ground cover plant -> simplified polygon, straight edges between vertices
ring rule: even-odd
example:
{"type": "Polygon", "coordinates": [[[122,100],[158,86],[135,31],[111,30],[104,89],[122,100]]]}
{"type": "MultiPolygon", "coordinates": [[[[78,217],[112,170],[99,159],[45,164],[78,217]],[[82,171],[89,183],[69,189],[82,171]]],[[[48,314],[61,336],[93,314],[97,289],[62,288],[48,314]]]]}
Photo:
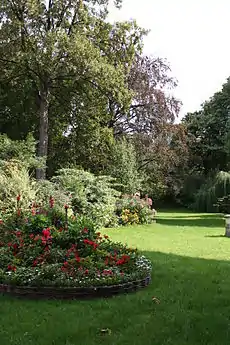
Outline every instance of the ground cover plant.
{"type": "Polygon", "coordinates": [[[78,287],[109,286],[145,278],[151,273],[151,263],[135,249],[130,248],[123,244],[112,242],[107,235],[103,235],[98,231],[95,223],[84,216],[68,216],[69,210],[68,204],[63,206],[64,214],[57,213],[54,207],[55,201],[50,197],[48,209],[33,202],[30,212],[23,212],[20,206],[22,196],[18,195],[16,213],[6,217],[0,224],[1,241],[0,246],[0,283],[19,286],[35,286],[78,287]]]}

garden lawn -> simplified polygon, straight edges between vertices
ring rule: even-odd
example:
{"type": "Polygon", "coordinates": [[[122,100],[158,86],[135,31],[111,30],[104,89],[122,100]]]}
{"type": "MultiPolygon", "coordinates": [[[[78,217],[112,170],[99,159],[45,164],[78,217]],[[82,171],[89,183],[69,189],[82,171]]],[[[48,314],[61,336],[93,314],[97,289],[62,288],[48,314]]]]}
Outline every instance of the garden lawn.
{"type": "Polygon", "coordinates": [[[99,344],[118,345],[205,345],[230,345],[230,239],[223,237],[224,231],[224,222],[219,216],[211,214],[195,214],[183,212],[166,212],[158,214],[157,224],[146,226],[136,226],[124,228],[106,230],[112,239],[117,241],[126,242],[131,246],[136,246],[144,252],[152,261],[153,267],[152,282],[151,286],[137,293],[104,300],[82,301],[29,301],[0,296],[0,345],[95,345],[99,344]],[[106,333],[101,333],[100,329],[108,329],[106,333]]]}

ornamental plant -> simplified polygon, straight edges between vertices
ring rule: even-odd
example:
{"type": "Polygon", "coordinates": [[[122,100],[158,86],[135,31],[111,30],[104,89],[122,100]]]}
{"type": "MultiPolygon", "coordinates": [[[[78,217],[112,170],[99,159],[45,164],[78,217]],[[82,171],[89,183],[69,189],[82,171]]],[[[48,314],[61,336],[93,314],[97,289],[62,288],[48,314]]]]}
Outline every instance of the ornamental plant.
{"type": "Polygon", "coordinates": [[[49,197],[49,209],[35,203],[28,214],[20,209],[21,196],[18,195],[16,200],[17,208],[15,213],[0,222],[0,283],[21,286],[45,286],[68,287],[83,287],[115,285],[125,282],[142,279],[151,274],[151,262],[136,250],[119,243],[112,242],[107,235],[100,233],[96,223],[83,216],[75,217],[70,214],[68,205],[63,206],[65,216],[58,218],[55,209],[55,198],[49,197]]]}
{"type": "Polygon", "coordinates": [[[134,197],[129,195],[125,195],[117,201],[116,206],[116,213],[118,218],[119,224],[123,225],[142,224],[149,224],[155,221],[155,211],[150,208],[148,203],[149,202],[144,199],[138,198],[140,197],[134,197]]]}

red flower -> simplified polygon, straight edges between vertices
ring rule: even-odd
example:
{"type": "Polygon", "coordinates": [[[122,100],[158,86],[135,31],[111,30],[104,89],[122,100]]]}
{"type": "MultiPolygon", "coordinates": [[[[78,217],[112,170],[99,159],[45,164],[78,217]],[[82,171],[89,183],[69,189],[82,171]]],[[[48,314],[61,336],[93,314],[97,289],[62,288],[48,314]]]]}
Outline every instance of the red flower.
{"type": "Polygon", "coordinates": [[[32,240],[34,238],[34,234],[30,234],[29,236],[32,240]]]}
{"type": "Polygon", "coordinates": [[[8,265],[8,271],[14,271],[15,272],[16,271],[16,267],[11,265],[8,265]]]}
{"type": "Polygon", "coordinates": [[[13,245],[12,242],[9,242],[8,245],[8,247],[11,247],[13,245]]]}
{"type": "Polygon", "coordinates": [[[123,255],[116,263],[116,265],[122,265],[126,263],[130,260],[130,256],[126,255],[123,255]]]}
{"type": "Polygon", "coordinates": [[[89,232],[87,228],[84,228],[82,231],[82,232],[87,234],[89,232]]]}
{"type": "Polygon", "coordinates": [[[21,236],[21,232],[20,231],[16,231],[16,236],[19,237],[21,236]]]}
{"type": "Polygon", "coordinates": [[[49,200],[50,208],[53,208],[54,206],[54,200],[52,196],[51,195],[49,200]]]}
{"type": "Polygon", "coordinates": [[[38,262],[39,261],[35,259],[33,263],[33,267],[37,266],[38,262]]]}
{"type": "Polygon", "coordinates": [[[79,256],[77,255],[75,255],[76,262],[79,263],[81,262],[81,260],[79,256]]]}
{"type": "Polygon", "coordinates": [[[87,275],[89,272],[89,270],[87,268],[84,273],[87,275]]]}
{"type": "Polygon", "coordinates": [[[40,238],[39,234],[38,236],[37,234],[34,238],[34,241],[38,241],[40,238]]]}
{"type": "Polygon", "coordinates": [[[17,243],[13,244],[14,251],[15,250],[18,248],[18,244],[17,243]]]}
{"type": "Polygon", "coordinates": [[[63,265],[65,268],[68,266],[68,262],[66,260],[63,265]]]}
{"type": "Polygon", "coordinates": [[[103,272],[104,275],[111,275],[114,273],[110,270],[106,270],[106,268],[103,272]]]}
{"type": "Polygon", "coordinates": [[[50,228],[47,228],[43,230],[42,233],[45,238],[49,238],[50,236],[50,228]]]}
{"type": "Polygon", "coordinates": [[[17,194],[17,201],[19,202],[21,198],[21,197],[20,193],[18,196],[17,194]]]}

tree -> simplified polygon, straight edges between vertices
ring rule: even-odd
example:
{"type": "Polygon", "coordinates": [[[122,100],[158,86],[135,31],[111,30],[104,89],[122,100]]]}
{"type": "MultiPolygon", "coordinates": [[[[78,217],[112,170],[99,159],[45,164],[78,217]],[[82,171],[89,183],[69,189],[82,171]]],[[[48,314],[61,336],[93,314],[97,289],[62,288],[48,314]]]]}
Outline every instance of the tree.
{"type": "Polygon", "coordinates": [[[119,190],[124,193],[132,194],[140,190],[142,180],[140,175],[138,171],[138,162],[136,153],[135,148],[130,141],[126,141],[128,140],[124,138],[115,142],[111,150],[111,154],[106,173],[110,175],[115,178],[119,185],[119,190]]]}
{"type": "Polygon", "coordinates": [[[230,80],[228,80],[223,86],[221,91],[214,94],[209,101],[206,101],[203,105],[201,110],[197,112],[187,114],[183,122],[187,128],[188,136],[188,144],[190,151],[191,164],[197,168],[202,173],[206,175],[210,174],[211,171],[228,170],[229,168],[229,145],[230,123],[230,80]]]}
{"type": "MultiPolygon", "coordinates": [[[[74,97],[78,102],[86,88],[88,94],[99,93],[105,102],[109,100],[116,100],[123,108],[129,102],[130,96],[125,83],[123,66],[118,60],[115,68],[103,54],[92,38],[94,28],[98,19],[101,23],[106,14],[108,1],[104,0],[89,1],[77,0],[70,1],[64,0],[49,1],[35,0],[30,1],[22,0],[2,0],[0,6],[0,18],[1,22],[0,33],[0,59],[2,68],[1,83],[6,79],[11,84],[11,88],[20,85],[23,94],[25,94],[24,83],[30,88],[31,99],[36,106],[31,108],[35,111],[33,123],[39,122],[39,136],[38,155],[45,158],[48,153],[49,124],[51,120],[51,108],[55,102],[61,104],[61,110],[64,106],[68,108],[74,97]]],[[[45,179],[45,169],[37,169],[37,179],[45,179]]],[[[116,0],[115,4],[120,5],[122,1],[116,0]]],[[[58,114],[63,122],[62,115],[58,114]]]]}
{"type": "Polygon", "coordinates": [[[131,67],[127,72],[127,81],[130,89],[133,93],[133,98],[130,106],[127,110],[110,100],[110,111],[111,117],[109,123],[109,127],[112,127],[116,136],[126,133],[131,134],[143,133],[157,137],[165,125],[172,124],[178,114],[180,106],[180,102],[172,96],[170,90],[176,86],[176,80],[170,76],[170,69],[163,59],[140,55],[137,50],[131,67]]]}

